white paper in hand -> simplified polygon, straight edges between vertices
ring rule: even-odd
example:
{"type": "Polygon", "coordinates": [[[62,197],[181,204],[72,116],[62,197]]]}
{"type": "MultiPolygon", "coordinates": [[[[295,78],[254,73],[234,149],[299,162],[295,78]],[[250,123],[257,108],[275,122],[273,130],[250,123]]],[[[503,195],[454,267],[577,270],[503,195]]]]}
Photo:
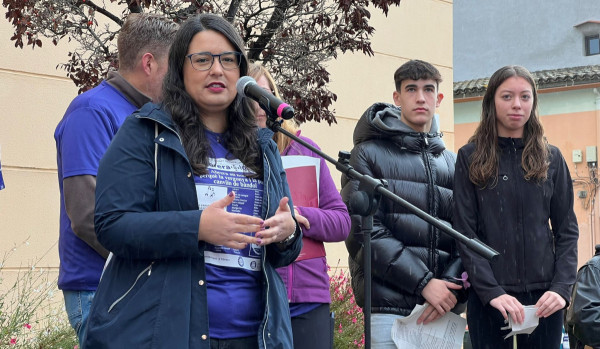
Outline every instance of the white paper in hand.
{"type": "Polygon", "coordinates": [[[410,315],[404,318],[396,319],[392,328],[392,339],[398,348],[407,349],[436,348],[434,349],[461,349],[463,342],[464,334],[466,327],[466,320],[458,315],[448,312],[442,317],[426,325],[422,324],[418,325],[417,320],[429,304],[425,303],[424,305],[416,305],[410,315]]]}
{"type": "Polygon", "coordinates": [[[539,324],[539,318],[535,315],[537,308],[533,305],[528,306],[524,306],[524,314],[525,314],[523,323],[519,324],[513,321],[509,313],[508,320],[508,325],[500,329],[502,330],[511,330],[511,332],[504,337],[506,339],[511,336],[518,334],[531,334],[539,324]]]}

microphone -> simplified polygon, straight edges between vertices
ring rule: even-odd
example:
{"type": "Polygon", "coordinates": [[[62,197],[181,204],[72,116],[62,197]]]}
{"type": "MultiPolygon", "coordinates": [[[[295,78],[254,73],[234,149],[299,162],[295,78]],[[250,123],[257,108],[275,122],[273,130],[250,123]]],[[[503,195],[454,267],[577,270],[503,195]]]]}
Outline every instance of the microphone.
{"type": "Polygon", "coordinates": [[[284,119],[291,119],[294,115],[294,111],[292,107],[258,85],[254,78],[247,76],[243,76],[238,81],[236,85],[237,92],[241,95],[249,98],[257,102],[264,111],[271,117],[275,115],[284,119]]]}

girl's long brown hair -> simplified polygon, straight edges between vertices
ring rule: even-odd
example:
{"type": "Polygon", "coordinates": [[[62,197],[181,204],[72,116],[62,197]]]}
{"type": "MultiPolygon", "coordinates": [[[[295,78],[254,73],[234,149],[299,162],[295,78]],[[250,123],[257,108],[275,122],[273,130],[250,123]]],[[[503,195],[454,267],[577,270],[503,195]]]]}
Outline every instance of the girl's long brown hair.
{"type": "Polygon", "coordinates": [[[544,135],[543,127],[539,119],[537,105],[538,98],[536,85],[533,77],[528,70],[520,66],[506,66],[496,71],[490,79],[482,103],[481,121],[474,134],[468,141],[475,144],[475,150],[471,157],[471,164],[469,170],[469,177],[472,183],[483,189],[489,184],[493,188],[497,183],[500,150],[498,144],[498,136],[496,115],[495,96],[498,87],[508,78],[518,76],[528,81],[532,88],[533,96],[533,103],[530,117],[524,127],[523,137],[524,147],[521,166],[525,172],[525,179],[546,180],[549,163],[549,147],[544,135]]]}

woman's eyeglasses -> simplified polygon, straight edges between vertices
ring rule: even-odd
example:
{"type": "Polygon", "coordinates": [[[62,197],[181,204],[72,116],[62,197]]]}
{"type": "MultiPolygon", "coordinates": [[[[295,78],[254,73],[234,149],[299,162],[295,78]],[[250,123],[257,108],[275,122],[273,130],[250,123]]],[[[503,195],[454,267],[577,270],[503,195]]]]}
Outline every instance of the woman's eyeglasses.
{"type": "Polygon", "coordinates": [[[192,67],[196,70],[200,71],[204,71],[209,70],[212,66],[214,62],[214,58],[218,56],[221,66],[226,70],[233,70],[238,69],[241,61],[240,56],[243,55],[239,52],[224,52],[220,54],[213,54],[209,52],[202,52],[190,54],[186,56],[190,60],[192,67]]]}

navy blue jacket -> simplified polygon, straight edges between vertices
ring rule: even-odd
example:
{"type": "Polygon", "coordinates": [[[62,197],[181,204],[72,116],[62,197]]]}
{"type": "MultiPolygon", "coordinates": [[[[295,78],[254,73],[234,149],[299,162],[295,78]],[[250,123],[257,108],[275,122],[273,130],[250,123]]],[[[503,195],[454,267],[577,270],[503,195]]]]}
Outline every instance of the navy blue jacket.
{"type": "MultiPolygon", "coordinates": [[[[209,348],[209,325],[204,257],[204,241],[198,241],[199,220],[202,213],[199,209],[191,166],[171,117],[156,105],[148,103],[140,110],[127,118],[109,147],[100,164],[97,180],[95,226],[100,243],[114,254],[103,275],[92,305],[84,344],[86,348],[209,348]],[[155,137],[155,125],[159,133],[155,137]]],[[[265,312],[257,337],[260,348],[292,348],[291,325],[285,287],[275,269],[289,264],[295,260],[301,250],[301,238],[296,237],[293,243],[285,250],[274,244],[263,247],[263,269],[265,312]]],[[[271,138],[272,131],[265,129],[258,132],[264,171],[264,191],[261,217],[265,219],[275,214],[281,197],[290,195],[278,150],[271,138]]]]}

